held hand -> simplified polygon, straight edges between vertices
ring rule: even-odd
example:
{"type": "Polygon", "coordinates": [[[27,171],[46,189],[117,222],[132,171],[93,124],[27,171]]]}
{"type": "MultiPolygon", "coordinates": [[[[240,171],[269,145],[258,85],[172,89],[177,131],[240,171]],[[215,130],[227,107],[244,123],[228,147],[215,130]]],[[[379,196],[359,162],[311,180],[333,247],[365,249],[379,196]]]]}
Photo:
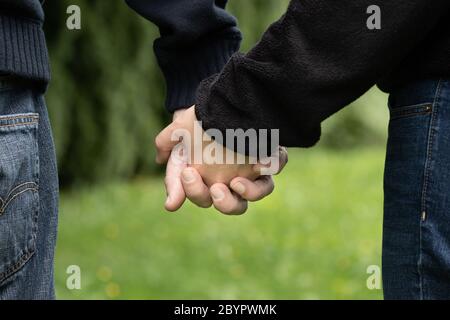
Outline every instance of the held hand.
{"type": "Polygon", "coordinates": [[[214,141],[205,141],[203,137],[208,137],[204,133],[195,115],[194,107],[182,111],[178,111],[174,116],[173,122],[160,133],[156,139],[157,153],[157,162],[162,163],[166,162],[172,154],[172,162],[175,155],[181,163],[188,163],[198,171],[206,185],[211,186],[215,183],[222,183],[229,185],[232,179],[238,176],[244,177],[250,180],[254,180],[259,176],[259,172],[253,171],[253,164],[252,166],[246,158],[243,164],[237,163],[224,164],[227,156],[237,156],[231,151],[226,149],[221,145],[214,141]],[[215,150],[213,157],[204,151],[206,147],[215,150]],[[180,143],[182,139],[183,148],[178,148],[177,152],[173,152],[173,148],[180,143]],[[222,155],[219,159],[212,159],[216,154],[222,155]]]}
{"type": "MultiPolygon", "coordinates": [[[[208,189],[201,176],[193,167],[183,169],[181,181],[186,196],[195,204],[202,208],[210,207],[212,203],[219,212],[229,215],[237,215],[242,214],[247,210],[248,204],[248,200],[252,202],[261,200],[272,193],[274,189],[274,184],[272,176],[261,176],[254,181],[240,176],[233,178],[230,183],[230,187],[223,183],[215,183],[208,189]]],[[[288,156],[286,148],[280,148],[277,156],[279,165],[277,173],[281,172],[288,161],[288,156]]],[[[259,171],[259,164],[253,166],[253,171],[259,171]]]]}
{"type": "Polygon", "coordinates": [[[185,158],[187,155],[187,162],[199,172],[205,183],[209,186],[218,182],[229,184],[234,177],[239,176],[254,180],[259,176],[259,172],[254,171],[252,165],[250,165],[247,158],[244,164],[237,163],[225,164],[225,154],[229,155],[231,151],[227,150],[221,145],[214,141],[203,141],[204,132],[196,118],[194,107],[188,109],[177,111],[174,115],[173,122],[160,133],[156,139],[157,155],[157,162],[162,164],[166,162],[173,153],[173,148],[182,140],[184,147],[183,152],[188,153],[182,155],[177,152],[178,158],[185,158]],[[211,159],[211,155],[202,152],[208,147],[215,150],[220,150],[223,156],[219,159],[211,159]]]}
{"type": "MultiPolygon", "coordinates": [[[[258,201],[271,194],[274,189],[274,183],[271,176],[262,176],[254,181],[241,177],[237,177],[232,180],[229,187],[222,183],[215,184],[210,188],[207,187],[199,173],[193,167],[188,167],[186,163],[176,160],[171,157],[168,162],[165,182],[168,196],[165,206],[168,211],[176,211],[182,206],[186,198],[201,208],[208,208],[213,204],[216,209],[220,212],[229,215],[237,215],[245,212],[248,205],[248,201],[258,201]]],[[[278,157],[280,165],[278,172],[281,172],[288,161],[288,155],[285,148],[280,148],[278,157]]],[[[259,165],[255,165],[254,170],[258,170],[259,165]]]]}
{"type": "MultiPolygon", "coordinates": [[[[212,196],[214,207],[219,211],[225,214],[234,215],[243,214],[247,209],[248,201],[253,202],[261,200],[271,194],[274,189],[274,182],[272,176],[263,175],[253,181],[242,177],[237,177],[232,180],[229,188],[224,184],[219,183],[215,184],[209,189],[212,196]]],[[[277,156],[279,165],[277,172],[275,174],[281,172],[288,161],[288,156],[286,148],[280,148],[277,156]]],[[[259,171],[259,164],[253,166],[253,171],[259,171]]]]}
{"type": "MultiPolygon", "coordinates": [[[[189,160],[185,155],[180,157],[183,144],[178,141],[171,139],[174,131],[181,128],[192,134],[196,122],[195,112],[193,108],[178,111],[175,113],[173,123],[163,130],[156,140],[158,152],[157,161],[163,163],[168,160],[165,183],[168,196],[165,206],[168,211],[176,211],[181,207],[187,197],[198,206],[206,208],[213,204],[220,212],[227,214],[240,214],[246,211],[248,201],[257,201],[270,194],[274,189],[273,179],[269,176],[258,177],[260,165],[200,165],[188,166],[189,160]]],[[[287,162],[287,150],[280,147],[279,158],[279,172],[287,162]]]]}

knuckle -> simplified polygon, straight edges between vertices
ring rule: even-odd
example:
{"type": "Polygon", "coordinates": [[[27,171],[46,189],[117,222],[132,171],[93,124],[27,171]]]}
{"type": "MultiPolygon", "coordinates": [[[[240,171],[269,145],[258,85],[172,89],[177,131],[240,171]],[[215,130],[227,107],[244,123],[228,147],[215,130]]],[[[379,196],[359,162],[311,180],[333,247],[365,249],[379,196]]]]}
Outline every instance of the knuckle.
{"type": "Polygon", "coordinates": [[[272,184],[270,185],[269,185],[265,191],[266,192],[263,192],[260,199],[264,198],[270,195],[274,192],[275,188],[276,187],[272,184]]]}
{"type": "Polygon", "coordinates": [[[189,200],[199,207],[203,208],[207,208],[211,207],[212,203],[212,201],[209,195],[207,189],[206,191],[201,188],[197,186],[191,187],[193,186],[185,186],[185,193],[189,200]]]}
{"type": "Polygon", "coordinates": [[[227,215],[240,215],[244,214],[247,210],[247,204],[246,202],[244,203],[236,203],[232,205],[229,206],[222,211],[221,212],[227,215]]]}
{"type": "Polygon", "coordinates": [[[273,180],[271,179],[270,179],[267,185],[267,192],[265,193],[270,194],[274,191],[275,187],[275,184],[273,180]]]}
{"type": "Polygon", "coordinates": [[[217,210],[223,214],[228,215],[232,215],[234,207],[232,205],[226,204],[222,204],[220,205],[215,203],[214,205],[217,210]]]}
{"type": "Polygon", "coordinates": [[[253,201],[258,201],[264,198],[269,195],[273,192],[275,187],[274,183],[272,179],[269,179],[265,185],[263,186],[252,195],[252,199],[247,199],[250,201],[255,202],[253,201]]]}
{"type": "Polygon", "coordinates": [[[215,205],[215,208],[220,212],[223,214],[227,215],[231,214],[231,210],[228,207],[224,206],[219,206],[215,205]]]}
{"type": "Polygon", "coordinates": [[[260,200],[263,196],[262,196],[261,192],[248,192],[245,196],[244,194],[244,198],[248,200],[248,201],[252,201],[252,202],[260,200]]]}
{"type": "Polygon", "coordinates": [[[193,201],[200,202],[204,200],[205,198],[205,197],[202,192],[203,191],[195,186],[190,185],[186,185],[185,187],[185,191],[188,197],[193,201]]]}
{"type": "Polygon", "coordinates": [[[203,202],[195,203],[197,206],[204,209],[209,208],[212,206],[212,202],[210,201],[208,202],[203,202]]]}
{"type": "Polygon", "coordinates": [[[155,145],[158,150],[161,150],[163,146],[162,139],[160,135],[159,135],[155,138],[154,143],[155,145]]]}
{"type": "Polygon", "coordinates": [[[245,206],[241,208],[232,214],[237,215],[241,215],[245,214],[247,210],[247,206],[245,206]]]}

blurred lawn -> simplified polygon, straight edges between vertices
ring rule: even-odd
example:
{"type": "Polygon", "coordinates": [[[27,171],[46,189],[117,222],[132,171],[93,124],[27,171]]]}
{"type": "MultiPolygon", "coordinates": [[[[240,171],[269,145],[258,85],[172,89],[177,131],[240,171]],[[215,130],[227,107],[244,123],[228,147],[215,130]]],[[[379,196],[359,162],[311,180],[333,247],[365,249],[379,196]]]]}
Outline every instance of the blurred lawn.
{"type": "Polygon", "coordinates": [[[310,150],[290,151],[290,162],[284,173],[277,178],[277,190],[270,198],[252,205],[247,215],[236,217],[221,216],[211,209],[203,211],[189,204],[176,215],[163,212],[164,193],[160,177],[136,181],[130,184],[115,184],[62,193],[59,238],[56,263],[57,294],[59,299],[129,299],[316,299],[378,299],[382,297],[381,290],[370,291],[366,287],[366,270],[369,265],[381,265],[382,182],[384,151],[379,148],[347,151],[328,151],[318,148],[310,150]],[[82,289],[70,291],[65,287],[68,265],[80,265],[82,272],[82,289]]]}

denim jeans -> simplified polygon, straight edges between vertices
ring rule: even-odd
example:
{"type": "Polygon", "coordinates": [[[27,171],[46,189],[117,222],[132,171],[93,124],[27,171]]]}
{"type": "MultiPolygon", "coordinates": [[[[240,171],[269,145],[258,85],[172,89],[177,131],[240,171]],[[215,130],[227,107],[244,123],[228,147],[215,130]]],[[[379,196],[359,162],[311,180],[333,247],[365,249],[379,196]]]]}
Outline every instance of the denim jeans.
{"type": "Polygon", "coordinates": [[[57,173],[54,148],[48,116],[43,96],[30,84],[9,78],[1,77],[0,82],[0,299],[54,299],[53,267],[57,224],[58,186],[57,173]]]}
{"type": "Polygon", "coordinates": [[[383,278],[384,294],[386,299],[450,299],[450,80],[428,80],[409,84],[392,92],[389,99],[390,118],[384,185],[385,198],[384,209],[383,244],[383,278]]]}

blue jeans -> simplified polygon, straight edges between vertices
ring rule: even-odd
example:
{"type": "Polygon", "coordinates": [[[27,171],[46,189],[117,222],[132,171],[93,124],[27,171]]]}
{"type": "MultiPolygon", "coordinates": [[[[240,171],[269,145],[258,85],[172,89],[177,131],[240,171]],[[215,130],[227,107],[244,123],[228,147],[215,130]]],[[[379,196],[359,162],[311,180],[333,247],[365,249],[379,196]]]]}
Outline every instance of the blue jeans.
{"type": "Polygon", "coordinates": [[[450,299],[450,80],[430,80],[410,84],[396,90],[390,95],[389,104],[391,117],[389,128],[384,186],[385,195],[383,237],[383,278],[384,294],[386,299],[450,299]]]}
{"type": "Polygon", "coordinates": [[[57,224],[58,186],[57,173],[54,148],[48,116],[43,96],[31,84],[4,77],[0,79],[0,299],[54,299],[53,267],[57,224]]]}

